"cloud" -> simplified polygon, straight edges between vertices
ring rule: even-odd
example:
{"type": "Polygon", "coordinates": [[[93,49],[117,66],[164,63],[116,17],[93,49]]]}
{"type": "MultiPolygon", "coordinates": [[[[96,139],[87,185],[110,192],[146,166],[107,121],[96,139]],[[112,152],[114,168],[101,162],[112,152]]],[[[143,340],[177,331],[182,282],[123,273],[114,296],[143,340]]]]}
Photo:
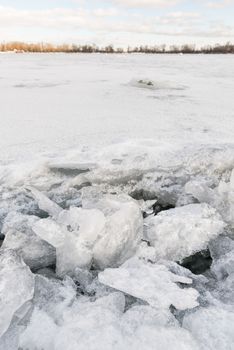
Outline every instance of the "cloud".
{"type": "Polygon", "coordinates": [[[183,12],[179,11],[177,12],[172,12],[158,18],[161,24],[168,25],[177,25],[181,27],[182,29],[183,25],[189,25],[191,26],[197,23],[197,24],[202,22],[201,19],[201,15],[197,12],[183,12]]]}
{"type": "Polygon", "coordinates": [[[155,41],[170,37],[172,42],[175,37],[186,38],[187,42],[193,41],[199,38],[214,38],[214,40],[234,38],[234,27],[225,25],[221,22],[211,23],[198,12],[187,12],[183,11],[167,12],[164,15],[156,16],[154,11],[146,17],[140,14],[132,13],[112,7],[106,8],[93,8],[88,9],[83,7],[74,9],[62,8],[57,8],[46,10],[21,10],[13,8],[0,6],[0,40],[28,40],[32,41],[43,40],[65,40],[69,37],[81,42],[90,42],[94,38],[98,38],[97,43],[104,41],[115,44],[120,36],[126,45],[131,44],[131,38],[135,38],[142,44],[149,42],[150,40],[155,41]]]}
{"type": "Polygon", "coordinates": [[[96,16],[105,17],[111,17],[119,15],[119,11],[116,8],[112,7],[113,8],[108,8],[102,9],[104,8],[98,8],[93,10],[93,14],[96,16]]]}
{"type": "Polygon", "coordinates": [[[212,1],[208,2],[205,4],[207,7],[215,9],[224,8],[230,5],[233,5],[234,3],[234,1],[232,0],[223,0],[219,1],[212,1]]]}
{"type": "Polygon", "coordinates": [[[156,7],[172,7],[184,1],[182,0],[112,0],[118,5],[119,5],[132,8],[137,8],[156,7]]]}

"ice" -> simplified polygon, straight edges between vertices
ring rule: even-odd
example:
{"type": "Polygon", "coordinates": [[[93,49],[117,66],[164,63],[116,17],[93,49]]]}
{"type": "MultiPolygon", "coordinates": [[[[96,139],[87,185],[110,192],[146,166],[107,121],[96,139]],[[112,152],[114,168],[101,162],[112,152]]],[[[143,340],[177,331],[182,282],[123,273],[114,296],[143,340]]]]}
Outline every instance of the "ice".
{"type": "Polygon", "coordinates": [[[55,172],[60,172],[69,175],[78,175],[81,173],[85,173],[93,169],[97,166],[95,163],[70,163],[72,162],[66,163],[53,163],[51,162],[48,166],[49,169],[55,172]]]}
{"type": "Polygon", "coordinates": [[[104,215],[100,210],[94,209],[74,208],[70,208],[70,210],[61,212],[58,218],[58,223],[62,225],[66,224],[69,231],[72,230],[79,238],[85,242],[86,246],[92,248],[95,243],[103,234],[105,227],[106,221],[104,215]]]}
{"type": "Polygon", "coordinates": [[[46,311],[35,308],[30,321],[29,325],[20,338],[20,346],[24,348],[28,348],[37,346],[46,350],[74,349],[78,347],[81,349],[92,349],[109,348],[113,345],[120,335],[117,326],[119,319],[123,312],[125,303],[123,294],[118,293],[112,293],[111,295],[97,299],[95,302],[91,302],[86,298],[74,302],[71,307],[64,308],[59,321],[59,327],[57,327],[52,316],[48,315],[46,311]],[[39,333],[42,337],[37,337],[39,333]],[[42,335],[45,330],[45,336],[42,335]]]}
{"type": "Polygon", "coordinates": [[[66,232],[53,220],[49,218],[45,219],[42,219],[38,221],[34,224],[32,228],[35,233],[42,239],[50,244],[54,247],[57,248],[62,245],[66,237],[66,232]]]}
{"type": "Polygon", "coordinates": [[[143,349],[174,350],[233,349],[232,339],[234,294],[233,249],[234,208],[233,81],[233,60],[231,56],[177,55],[74,55],[14,55],[1,55],[0,89],[2,98],[0,106],[1,125],[0,132],[1,159],[0,164],[0,257],[12,249],[13,262],[4,264],[0,271],[4,276],[0,281],[5,299],[1,300],[1,322],[5,321],[3,334],[0,338],[0,350],[58,350],[143,349]],[[186,257],[190,258],[204,249],[211,254],[212,264],[202,275],[195,275],[189,270],[179,265],[186,257]],[[27,291],[24,275],[28,276],[28,284],[35,278],[34,294],[27,291]],[[99,275],[108,280],[106,285],[97,280],[99,275]],[[52,69],[57,81],[50,81],[52,69]],[[5,290],[4,280],[11,286],[5,290]]]}
{"type": "Polygon", "coordinates": [[[46,313],[42,310],[38,309],[34,309],[30,322],[26,330],[21,334],[19,344],[20,348],[34,350],[38,349],[49,350],[56,350],[53,345],[54,341],[59,331],[59,328],[51,317],[46,313]]]}
{"type": "Polygon", "coordinates": [[[141,325],[155,327],[178,327],[178,322],[169,310],[165,309],[159,309],[152,307],[149,305],[134,305],[124,313],[123,317],[123,321],[126,326],[126,330],[131,332],[135,329],[139,329],[141,325]]]}
{"type": "Polygon", "coordinates": [[[84,289],[84,290],[89,286],[90,286],[93,280],[93,278],[92,274],[88,271],[84,269],[78,268],[76,268],[74,272],[74,276],[76,283],[78,283],[80,287],[84,289]]]}
{"type": "Polygon", "coordinates": [[[102,269],[108,266],[116,266],[121,264],[135,253],[138,243],[142,237],[143,221],[141,212],[137,202],[127,196],[101,195],[92,191],[93,197],[83,197],[83,208],[71,208],[68,210],[61,210],[54,219],[49,218],[37,221],[33,227],[34,232],[56,248],[57,262],[57,271],[58,275],[63,275],[66,273],[73,272],[76,267],[85,268],[91,268],[92,261],[97,267],[102,269]]]}
{"type": "Polygon", "coordinates": [[[122,266],[117,269],[107,269],[103,272],[99,273],[99,281],[102,283],[147,302],[152,306],[159,308],[168,308],[173,305],[180,310],[184,310],[189,308],[193,308],[198,305],[197,299],[198,295],[197,291],[192,288],[181,289],[176,283],[191,284],[192,280],[186,277],[175,275],[168,270],[166,266],[158,264],[153,264],[137,258],[132,258],[124,263],[122,266]]]}
{"type": "Polygon", "coordinates": [[[189,330],[198,342],[201,350],[211,350],[215,349],[220,350],[232,350],[234,346],[234,335],[233,331],[234,325],[234,313],[227,310],[221,307],[210,306],[210,307],[197,310],[195,313],[192,313],[185,317],[183,324],[184,327],[189,330]]]}
{"type": "Polygon", "coordinates": [[[33,232],[32,227],[38,222],[38,218],[34,216],[24,215],[16,212],[12,212],[5,218],[3,227],[1,231],[5,234],[5,238],[2,245],[2,248],[7,248],[15,250],[23,259],[26,264],[33,270],[38,269],[49,266],[55,264],[55,249],[49,244],[44,240],[40,238],[33,232]]]}
{"type": "Polygon", "coordinates": [[[61,276],[67,273],[72,273],[76,267],[86,268],[90,268],[92,262],[93,254],[92,250],[95,243],[101,235],[104,229],[105,223],[105,218],[101,211],[93,209],[87,210],[80,208],[70,208],[70,210],[61,211],[58,215],[56,221],[50,218],[39,220],[33,227],[34,232],[40,237],[56,248],[56,257],[57,255],[56,268],[57,274],[61,276]]]}
{"type": "Polygon", "coordinates": [[[221,257],[219,259],[215,260],[211,268],[212,272],[215,274],[218,279],[223,279],[221,278],[226,277],[229,275],[234,274],[234,250],[231,251],[225,254],[221,257]]]}
{"type": "Polygon", "coordinates": [[[61,212],[58,218],[58,223],[67,225],[67,232],[62,245],[57,250],[57,272],[60,276],[67,272],[73,272],[76,267],[85,268],[90,268],[92,263],[93,255],[93,251],[95,244],[102,235],[105,228],[105,217],[101,211],[93,209],[71,208],[70,210],[61,212]]]}
{"type": "Polygon", "coordinates": [[[158,258],[162,258],[175,261],[181,261],[182,259],[206,248],[210,240],[220,234],[224,230],[225,224],[219,215],[216,210],[206,204],[192,204],[161,212],[156,216],[147,218],[145,224],[145,237],[155,248],[158,258]]]}
{"type": "Polygon", "coordinates": [[[234,192],[233,186],[234,180],[234,170],[232,169],[229,173],[218,181],[218,183],[204,183],[201,181],[195,180],[188,182],[185,186],[185,192],[192,194],[193,196],[201,202],[209,203],[220,213],[225,221],[234,228],[234,216],[233,212],[234,206],[234,202],[233,198],[234,192]]]}
{"type": "Polygon", "coordinates": [[[59,323],[54,321],[54,317],[43,309],[35,308],[27,328],[20,336],[20,347],[35,350],[35,345],[46,350],[61,350],[65,348],[67,350],[82,349],[99,350],[97,349],[119,350],[131,348],[151,350],[155,348],[156,343],[159,350],[167,350],[168,348],[190,350],[198,350],[196,343],[188,331],[180,327],[178,323],[170,312],[165,310],[156,310],[147,305],[136,305],[124,313],[125,303],[125,298],[123,294],[118,292],[113,292],[108,295],[96,299],[92,301],[88,298],[83,298],[75,300],[69,307],[63,309],[59,323]]]}
{"type": "Polygon", "coordinates": [[[63,276],[67,274],[72,275],[74,274],[74,271],[77,267],[85,269],[89,269],[91,268],[93,253],[92,255],[92,250],[85,245],[84,241],[78,238],[72,233],[68,233],[68,234],[62,246],[58,247],[56,251],[56,274],[59,276],[63,276]]]}
{"type": "Polygon", "coordinates": [[[15,323],[16,324],[11,323],[11,327],[1,336],[0,341],[0,350],[18,350],[19,338],[20,333],[24,330],[24,326],[20,326],[19,324],[15,323]]]}
{"type": "Polygon", "coordinates": [[[25,264],[22,260],[13,250],[0,249],[0,298],[1,302],[0,315],[0,336],[2,336],[9,326],[12,318],[15,312],[25,303],[33,297],[34,287],[34,279],[33,275],[25,264]]]}
{"type": "Polygon", "coordinates": [[[219,236],[213,240],[211,240],[209,244],[209,248],[211,255],[214,260],[216,260],[220,258],[227,253],[231,252],[229,251],[234,251],[234,240],[227,235],[221,235],[219,236]]]}
{"type": "Polygon", "coordinates": [[[30,191],[34,198],[37,202],[40,209],[46,212],[52,216],[56,216],[60,213],[62,209],[55,203],[52,201],[41,192],[34,188],[28,186],[27,189],[30,191]]]}
{"type": "Polygon", "coordinates": [[[20,335],[25,328],[24,318],[25,318],[27,314],[30,310],[32,306],[32,303],[33,302],[29,301],[25,303],[15,312],[10,325],[8,329],[0,338],[0,349],[3,350],[18,350],[19,338],[20,335]]]}
{"type": "Polygon", "coordinates": [[[135,253],[138,244],[142,236],[143,225],[141,212],[137,204],[132,202],[123,203],[113,198],[110,203],[110,205],[116,205],[117,211],[107,217],[106,226],[106,233],[98,241],[94,248],[94,261],[100,268],[104,268],[108,266],[116,266],[121,264],[135,253]]]}
{"type": "Polygon", "coordinates": [[[39,275],[35,275],[35,289],[34,293],[33,302],[34,307],[44,311],[59,325],[62,321],[62,315],[64,311],[70,306],[71,306],[77,295],[76,286],[72,279],[67,276],[62,280],[61,279],[49,278],[39,275]]]}
{"type": "Polygon", "coordinates": [[[200,203],[209,203],[211,206],[214,201],[214,194],[212,190],[213,189],[210,189],[206,183],[204,183],[197,181],[194,180],[187,183],[186,183],[185,187],[185,191],[188,193],[192,194],[195,198],[199,200],[200,203]]]}
{"type": "Polygon", "coordinates": [[[93,202],[91,201],[93,196],[89,197],[90,193],[89,189],[88,195],[83,193],[83,200],[82,198],[83,207],[88,207],[93,206],[103,212],[106,218],[105,231],[100,237],[93,249],[94,255],[94,263],[100,268],[115,266],[119,265],[125,261],[134,254],[142,237],[143,221],[140,209],[136,201],[125,195],[102,195],[98,192],[92,191],[91,194],[95,196],[93,202]]]}

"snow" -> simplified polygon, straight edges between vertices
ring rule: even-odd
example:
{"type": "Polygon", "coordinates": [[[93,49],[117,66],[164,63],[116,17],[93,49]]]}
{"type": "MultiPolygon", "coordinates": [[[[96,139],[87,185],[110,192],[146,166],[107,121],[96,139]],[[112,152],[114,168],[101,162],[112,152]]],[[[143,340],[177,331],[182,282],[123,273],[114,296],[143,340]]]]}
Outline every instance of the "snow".
{"type": "Polygon", "coordinates": [[[232,55],[134,55],[5,54],[0,57],[0,89],[1,93],[0,118],[0,266],[0,350],[35,349],[51,350],[114,349],[169,350],[233,349],[234,261],[234,165],[233,78],[234,68],[232,55]],[[205,267],[201,275],[183,262],[194,260],[197,265],[205,267]]]}
{"type": "Polygon", "coordinates": [[[34,155],[40,152],[52,155],[56,152],[76,146],[100,145],[132,138],[150,138],[169,143],[173,145],[178,142],[205,143],[233,142],[233,74],[234,70],[233,57],[229,55],[95,55],[44,54],[25,55],[6,54],[0,56],[0,85],[2,100],[0,111],[1,120],[0,139],[1,158],[6,162],[16,158],[35,159],[34,155]],[[131,80],[137,81],[142,79],[153,80],[160,88],[155,90],[143,89],[130,85],[131,80]],[[11,103],[14,95],[14,104],[11,103]]]}
{"type": "Polygon", "coordinates": [[[234,313],[219,307],[212,306],[207,308],[197,310],[194,314],[191,314],[185,317],[183,325],[187,329],[191,331],[191,332],[201,345],[200,348],[205,350],[210,350],[214,349],[221,350],[230,350],[233,348],[234,340],[233,328],[234,326],[234,313]]]}

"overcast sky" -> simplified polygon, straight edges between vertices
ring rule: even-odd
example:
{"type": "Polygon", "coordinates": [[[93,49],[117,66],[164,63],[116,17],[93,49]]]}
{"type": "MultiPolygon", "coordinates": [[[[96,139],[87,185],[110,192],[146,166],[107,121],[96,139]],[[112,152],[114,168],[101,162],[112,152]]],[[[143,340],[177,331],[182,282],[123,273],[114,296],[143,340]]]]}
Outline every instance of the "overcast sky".
{"type": "Polygon", "coordinates": [[[18,40],[25,41],[48,41],[56,43],[67,42],[82,43],[95,43],[99,45],[113,44],[117,46],[148,44],[169,44],[194,43],[198,45],[211,43],[211,44],[229,41],[234,41],[234,0],[108,0],[8,0],[0,0],[0,41],[18,40]]]}

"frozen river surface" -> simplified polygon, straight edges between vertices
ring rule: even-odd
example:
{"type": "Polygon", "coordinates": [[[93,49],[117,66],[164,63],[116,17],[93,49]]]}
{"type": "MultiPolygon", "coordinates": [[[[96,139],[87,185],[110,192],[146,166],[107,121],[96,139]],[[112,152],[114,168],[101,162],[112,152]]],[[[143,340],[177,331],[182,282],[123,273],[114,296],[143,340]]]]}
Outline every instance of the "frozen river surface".
{"type": "Polygon", "coordinates": [[[40,54],[1,54],[0,59],[0,147],[2,160],[20,158],[35,157],[35,152],[51,152],[72,147],[103,144],[137,138],[150,138],[175,143],[195,142],[199,143],[232,142],[234,133],[234,101],[233,97],[234,85],[234,60],[232,56],[214,55],[98,55],[40,54]],[[153,80],[154,87],[137,86],[137,80],[153,80]]]}
{"type": "Polygon", "coordinates": [[[234,350],[234,98],[234,56],[174,55],[135,55],[1,54],[0,59],[0,335],[0,350],[234,350]]]}

